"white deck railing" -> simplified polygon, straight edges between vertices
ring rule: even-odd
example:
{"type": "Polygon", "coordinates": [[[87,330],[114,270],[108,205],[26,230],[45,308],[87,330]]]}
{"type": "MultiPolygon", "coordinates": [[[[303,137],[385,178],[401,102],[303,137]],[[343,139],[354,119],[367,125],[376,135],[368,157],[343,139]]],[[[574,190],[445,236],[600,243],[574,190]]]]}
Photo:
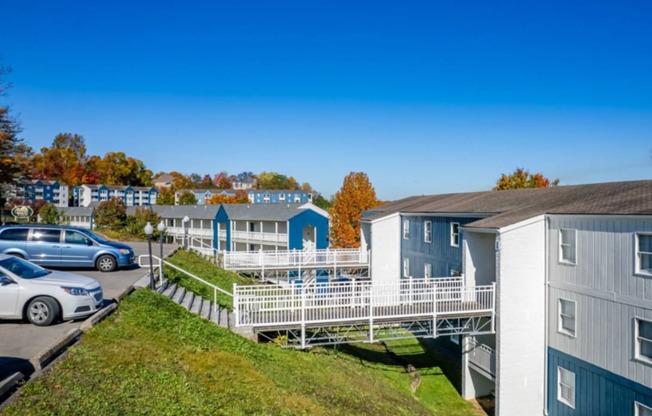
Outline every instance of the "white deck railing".
{"type": "Polygon", "coordinates": [[[418,318],[434,319],[447,316],[462,316],[466,314],[493,313],[495,301],[495,285],[479,286],[463,286],[462,278],[433,278],[431,279],[405,279],[393,284],[375,284],[369,281],[311,283],[307,285],[275,286],[234,286],[234,311],[236,318],[236,325],[275,326],[340,323],[361,321],[396,320],[418,318]]]}
{"type": "Polygon", "coordinates": [[[495,350],[485,344],[481,344],[474,340],[473,341],[473,349],[469,353],[469,361],[490,375],[495,377],[496,371],[496,355],[495,350]]]}
{"type": "Polygon", "coordinates": [[[237,231],[233,230],[231,233],[231,239],[233,240],[251,242],[279,243],[287,243],[288,239],[288,233],[277,233],[249,231],[237,231]]]}
{"type": "Polygon", "coordinates": [[[276,268],[290,268],[299,269],[303,267],[310,267],[312,268],[321,266],[325,268],[354,267],[363,265],[368,266],[370,257],[368,252],[358,249],[322,249],[302,251],[295,250],[283,251],[259,251],[237,252],[228,252],[224,253],[224,268],[231,270],[244,270],[258,269],[262,270],[276,268]]]}

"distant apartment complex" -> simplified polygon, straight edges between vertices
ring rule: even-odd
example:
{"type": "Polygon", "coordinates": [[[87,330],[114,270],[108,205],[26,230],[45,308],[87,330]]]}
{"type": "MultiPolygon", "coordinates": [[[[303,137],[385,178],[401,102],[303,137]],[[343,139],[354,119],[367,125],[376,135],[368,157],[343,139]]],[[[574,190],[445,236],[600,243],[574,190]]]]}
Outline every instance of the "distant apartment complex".
{"type": "Polygon", "coordinates": [[[9,198],[16,198],[27,201],[44,200],[59,207],[64,207],[68,206],[69,190],[68,186],[57,181],[41,180],[22,180],[9,189],[9,198]]]}
{"type": "Polygon", "coordinates": [[[126,206],[146,206],[155,205],[157,200],[158,192],[156,187],[117,186],[98,185],[82,185],[71,188],[71,206],[78,207],[88,207],[94,202],[98,202],[107,201],[113,198],[121,198],[126,206]]]}
{"type": "MultiPolygon", "coordinates": [[[[282,203],[299,204],[312,203],[312,193],[298,190],[261,190],[247,189],[247,195],[250,203],[255,204],[262,204],[266,203],[275,204],[282,203]]],[[[197,205],[204,205],[214,195],[235,196],[237,188],[225,190],[217,189],[182,189],[175,192],[175,204],[179,204],[179,197],[184,193],[188,192],[193,194],[197,200],[197,205]]],[[[239,188],[243,190],[247,188],[239,188]]]]}

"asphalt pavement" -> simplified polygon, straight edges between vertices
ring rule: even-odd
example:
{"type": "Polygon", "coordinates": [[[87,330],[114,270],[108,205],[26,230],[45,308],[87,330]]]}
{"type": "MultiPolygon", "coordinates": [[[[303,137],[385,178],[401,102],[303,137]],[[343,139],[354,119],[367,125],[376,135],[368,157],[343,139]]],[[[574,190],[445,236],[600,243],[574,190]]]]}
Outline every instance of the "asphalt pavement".
{"type": "MultiPolygon", "coordinates": [[[[61,322],[48,327],[38,327],[25,322],[6,320],[0,320],[0,382],[16,371],[20,371],[27,376],[35,370],[29,360],[34,357],[46,348],[64,337],[69,331],[79,328],[84,320],[61,322]]],[[[92,269],[65,269],[70,271],[91,277],[99,281],[102,286],[105,300],[105,305],[110,303],[132,285],[149,273],[149,268],[141,268],[136,265],[130,268],[107,273],[103,273],[92,269]]],[[[148,254],[148,244],[141,242],[126,242],[134,249],[136,256],[148,254]]],[[[164,244],[163,248],[164,256],[176,249],[177,245],[164,244]]],[[[153,247],[153,254],[158,256],[160,247],[157,242],[153,247]]]]}

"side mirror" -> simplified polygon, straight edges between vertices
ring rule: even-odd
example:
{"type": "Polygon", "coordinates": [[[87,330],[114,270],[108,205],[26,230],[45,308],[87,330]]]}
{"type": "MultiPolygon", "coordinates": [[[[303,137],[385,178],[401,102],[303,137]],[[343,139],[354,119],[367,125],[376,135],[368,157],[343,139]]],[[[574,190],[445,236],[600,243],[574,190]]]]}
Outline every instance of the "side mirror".
{"type": "Polygon", "coordinates": [[[9,277],[4,275],[0,275],[0,286],[3,286],[16,283],[15,282],[15,281],[10,278],[9,277]]]}

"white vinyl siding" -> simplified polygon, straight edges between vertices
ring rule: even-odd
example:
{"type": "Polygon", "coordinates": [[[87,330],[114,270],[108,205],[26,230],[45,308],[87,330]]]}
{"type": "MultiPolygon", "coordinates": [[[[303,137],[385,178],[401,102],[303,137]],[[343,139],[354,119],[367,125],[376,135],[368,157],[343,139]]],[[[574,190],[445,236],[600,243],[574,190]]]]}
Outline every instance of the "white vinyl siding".
{"type": "Polygon", "coordinates": [[[652,416],[652,408],[644,405],[644,404],[637,402],[635,402],[635,416],[652,416]]]}
{"type": "Polygon", "coordinates": [[[562,263],[575,265],[577,262],[577,246],[576,242],[577,240],[576,235],[577,231],[572,229],[560,229],[559,237],[560,249],[559,251],[560,255],[559,261],[562,263]]]}
{"type": "Polygon", "coordinates": [[[403,261],[403,277],[410,277],[410,259],[408,258],[404,258],[403,261]]]}
{"type": "Polygon", "coordinates": [[[424,226],[424,242],[431,243],[432,241],[432,222],[430,221],[425,221],[424,226]]]}
{"type": "Polygon", "coordinates": [[[557,397],[559,401],[571,407],[571,408],[575,408],[575,373],[572,372],[561,367],[558,367],[558,391],[557,397]]]}
{"type": "Polygon", "coordinates": [[[652,364],[652,321],[640,318],[635,318],[635,358],[646,363],[652,364]]]}
{"type": "Polygon", "coordinates": [[[559,324],[558,331],[565,334],[575,337],[576,333],[576,302],[569,300],[563,299],[559,299],[559,324]]]}
{"type": "Polygon", "coordinates": [[[409,220],[405,219],[403,221],[403,239],[409,239],[409,228],[410,224],[409,220]]]}
{"type": "Polygon", "coordinates": [[[451,246],[455,247],[459,247],[459,228],[460,224],[456,222],[452,222],[450,226],[450,240],[451,246]]]}
{"type": "Polygon", "coordinates": [[[639,274],[652,276],[652,234],[648,234],[636,233],[636,273],[639,274]]]}

